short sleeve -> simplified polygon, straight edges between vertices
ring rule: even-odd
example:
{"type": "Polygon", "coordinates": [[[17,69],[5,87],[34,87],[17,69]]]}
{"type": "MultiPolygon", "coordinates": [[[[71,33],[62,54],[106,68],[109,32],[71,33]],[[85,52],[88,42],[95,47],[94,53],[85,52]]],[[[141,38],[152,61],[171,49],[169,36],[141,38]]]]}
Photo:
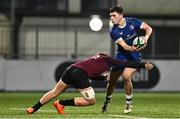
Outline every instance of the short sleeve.
{"type": "Polygon", "coordinates": [[[135,28],[136,28],[140,29],[142,22],[142,21],[136,18],[131,18],[131,19],[134,24],[135,28]]]}
{"type": "Polygon", "coordinates": [[[115,42],[120,39],[122,39],[122,37],[120,33],[116,32],[117,31],[113,29],[110,33],[110,35],[114,42],[115,42]]]}

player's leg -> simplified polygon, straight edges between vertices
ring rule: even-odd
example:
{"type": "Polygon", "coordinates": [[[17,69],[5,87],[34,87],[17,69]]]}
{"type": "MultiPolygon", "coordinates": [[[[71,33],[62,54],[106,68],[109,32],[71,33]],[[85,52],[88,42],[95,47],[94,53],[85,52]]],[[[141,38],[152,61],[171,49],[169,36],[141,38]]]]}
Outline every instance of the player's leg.
{"type": "Polygon", "coordinates": [[[132,103],[133,89],[132,81],[132,77],[136,70],[137,69],[131,68],[125,68],[123,72],[122,76],[124,80],[124,87],[126,95],[126,105],[124,111],[124,113],[128,113],[132,111],[132,103]]]}
{"type": "Polygon", "coordinates": [[[50,100],[54,98],[60,94],[68,88],[70,84],[69,81],[69,75],[71,74],[72,68],[67,69],[65,72],[64,72],[62,77],[52,90],[51,90],[44,95],[43,96],[40,100],[41,101],[38,101],[35,105],[31,107],[26,109],[26,112],[29,114],[31,114],[35,112],[36,111],[45,104],[49,102],[50,100]]]}
{"type": "Polygon", "coordinates": [[[109,104],[112,98],[112,94],[114,90],[116,84],[119,77],[122,73],[122,70],[116,70],[115,68],[111,68],[110,74],[109,78],[110,78],[106,88],[106,95],[104,103],[102,107],[102,112],[107,112],[108,108],[108,104],[109,104]]]}
{"type": "Polygon", "coordinates": [[[69,86],[70,85],[68,85],[61,80],[60,80],[54,88],[55,89],[53,89],[45,94],[40,100],[41,104],[43,104],[43,105],[50,101],[52,99],[56,97],[66,90],[69,86]]]}
{"type": "Polygon", "coordinates": [[[26,112],[29,114],[31,114],[38,110],[38,109],[47,103],[51,100],[56,97],[69,87],[70,86],[66,84],[61,80],[60,80],[53,89],[48,92],[42,96],[43,97],[39,100],[41,101],[38,101],[35,105],[31,107],[26,109],[26,112]]]}
{"type": "Polygon", "coordinates": [[[71,85],[79,91],[83,96],[84,97],[77,97],[70,99],[68,99],[58,100],[54,102],[54,106],[55,106],[59,114],[65,114],[60,112],[62,112],[62,111],[61,107],[59,110],[58,106],[59,104],[62,108],[63,105],[63,107],[68,106],[86,106],[95,104],[95,93],[93,88],[92,88],[90,83],[89,82],[87,74],[81,69],[80,69],[76,67],[74,67],[74,70],[71,75],[70,81],[71,85]]]}

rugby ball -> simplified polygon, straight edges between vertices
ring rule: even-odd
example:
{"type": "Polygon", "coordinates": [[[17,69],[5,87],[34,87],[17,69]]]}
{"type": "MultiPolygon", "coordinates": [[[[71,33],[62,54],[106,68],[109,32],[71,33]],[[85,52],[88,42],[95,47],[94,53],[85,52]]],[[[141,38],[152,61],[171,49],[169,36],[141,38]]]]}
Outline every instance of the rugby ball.
{"type": "Polygon", "coordinates": [[[139,48],[145,45],[145,40],[141,37],[136,37],[133,41],[133,43],[134,47],[138,47],[139,48]]]}

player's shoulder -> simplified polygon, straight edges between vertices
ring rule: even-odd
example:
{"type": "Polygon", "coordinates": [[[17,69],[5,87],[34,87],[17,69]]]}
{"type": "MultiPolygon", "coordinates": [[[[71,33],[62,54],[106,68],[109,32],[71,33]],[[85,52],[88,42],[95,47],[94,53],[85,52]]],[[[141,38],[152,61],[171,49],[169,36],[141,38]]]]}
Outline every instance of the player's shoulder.
{"type": "Polygon", "coordinates": [[[112,25],[114,26],[110,29],[110,33],[115,33],[117,31],[118,27],[118,25],[114,24],[116,25],[112,25]]]}

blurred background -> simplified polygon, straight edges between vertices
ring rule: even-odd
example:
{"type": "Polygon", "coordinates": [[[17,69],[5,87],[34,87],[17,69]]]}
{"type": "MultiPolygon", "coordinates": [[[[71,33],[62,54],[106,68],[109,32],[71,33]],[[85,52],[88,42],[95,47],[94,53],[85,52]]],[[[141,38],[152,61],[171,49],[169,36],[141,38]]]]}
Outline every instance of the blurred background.
{"type": "MultiPolygon", "coordinates": [[[[100,52],[107,53],[113,57],[116,51],[116,46],[111,40],[109,33],[110,24],[109,23],[109,8],[116,5],[121,5],[124,9],[125,17],[135,17],[140,19],[153,27],[153,33],[146,48],[142,52],[143,58],[152,62],[156,66],[152,71],[140,70],[134,75],[133,80],[135,90],[139,91],[180,91],[180,72],[180,0],[140,0],[136,1],[132,0],[1,0],[0,3],[0,91],[41,91],[50,90],[56,83],[66,67],[77,60],[88,57],[100,52]],[[91,21],[94,17],[96,21],[91,21]]],[[[97,82],[92,82],[94,87],[100,90],[105,90],[106,82],[99,81],[97,82]]],[[[120,77],[117,89],[121,90],[123,86],[123,82],[120,77]]],[[[144,35],[144,31],[137,31],[140,35],[144,35]]]]}

